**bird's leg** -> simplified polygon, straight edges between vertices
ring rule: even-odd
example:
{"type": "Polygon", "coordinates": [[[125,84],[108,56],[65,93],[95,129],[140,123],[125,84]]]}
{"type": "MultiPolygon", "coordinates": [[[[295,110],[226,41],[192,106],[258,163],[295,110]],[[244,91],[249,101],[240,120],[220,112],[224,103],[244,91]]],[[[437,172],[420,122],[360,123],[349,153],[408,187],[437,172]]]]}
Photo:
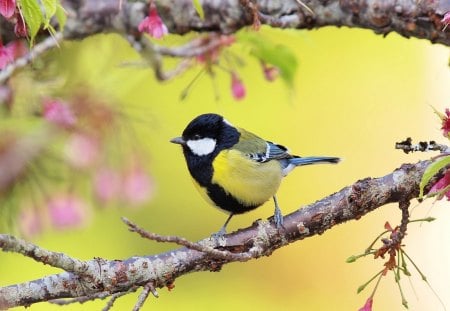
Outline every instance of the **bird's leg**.
{"type": "Polygon", "coordinates": [[[281,229],[283,226],[283,216],[278,204],[278,202],[276,197],[274,194],[273,198],[275,206],[274,217],[274,221],[276,225],[277,229],[281,229]]]}
{"type": "Polygon", "coordinates": [[[216,238],[220,238],[224,236],[226,233],[226,227],[233,216],[235,214],[231,213],[224,224],[219,231],[213,234],[212,233],[212,237],[216,238]]]}

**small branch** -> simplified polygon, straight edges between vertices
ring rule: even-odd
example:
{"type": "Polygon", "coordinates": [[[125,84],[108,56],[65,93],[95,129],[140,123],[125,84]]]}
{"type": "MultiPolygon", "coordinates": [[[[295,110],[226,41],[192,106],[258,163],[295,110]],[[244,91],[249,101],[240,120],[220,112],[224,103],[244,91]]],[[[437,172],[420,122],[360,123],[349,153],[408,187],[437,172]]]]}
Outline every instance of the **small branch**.
{"type": "Polygon", "coordinates": [[[205,253],[212,256],[217,259],[222,259],[232,261],[247,261],[253,258],[250,254],[242,253],[234,253],[227,251],[223,251],[213,248],[215,243],[212,239],[208,239],[202,240],[203,244],[198,243],[194,243],[185,239],[181,237],[175,236],[165,236],[150,232],[146,231],[130,221],[126,217],[121,217],[122,221],[128,226],[130,231],[138,233],[142,237],[153,241],[167,243],[174,243],[188,248],[194,250],[205,253]]]}
{"type": "MultiPolygon", "coordinates": [[[[419,185],[423,173],[431,161],[422,161],[415,164],[404,164],[392,173],[380,178],[365,178],[321,200],[299,209],[284,217],[284,229],[278,231],[273,221],[258,221],[251,226],[227,235],[221,240],[219,249],[213,249],[209,238],[194,244],[180,237],[166,237],[144,231],[128,221],[124,220],[132,231],[136,232],[147,238],[162,242],[174,242],[188,247],[186,247],[151,256],[134,257],[124,260],[108,260],[98,258],[84,262],[78,261],[75,267],[86,267],[89,273],[80,273],[81,268],[74,269],[71,265],[60,264],[58,260],[42,259],[41,254],[46,254],[51,258],[70,257],[47,251],[43,252],[36,246],[8,235],[0,234],[0,248],[7,251],[15,251],[42,262],[54,264],[59,267],[66,267],[74,272],[66,272],[23,283],[0,288],[0,309],[28,305],[38,302],[64,298],[94,297],[100,293],[122,293],[151,283],[154,288],[172,286],[175,279],[185,274],[200,271],[218,271],[225,264],[245,259],[269,256],[277,249],[295,241],[316,235],[347,221],[357,219],[383,205],[394,202],[405,202],[419,196],[419,185]]],[[[440,178],[443,174],[437,174],[430,183],[440,178]]],[[[407,207],[404,203],[400,207],[407,207]]]]}
{"type": "Polygon", "coordinates": [[[84,262],[80,260],[72,258],[63,253],[54,252],[46,250],[26,241],[7,235],[3,235],[0,241],[0,248],[7,252],[19,253],[35,260],[35,261],[50,265],[54,267],[62,269],[68,272],[72,272],[76,274],[82,275],[86,273],[88,269],[84,262]]]}
{"type": "Polygon", "coordinates": [[[137,289],[137,287],[136,287],[129,291],[116,293],[111,296],[111,298],[102,310],[102,311],[106,311],[110,310],[113,306],[116,300],[121,297],[132,292],[136,291],[137,289]]]}
{"type": "Polygon", "coordinates": [[[154,287],[152,282],[148,282],[143,288],[143,290],[139,296],[139,297],[133,309],[133,311],[139,311],[142,307],[148,297],[149,294],[152,293],[154,297],[158,298],[158,295],[154,287]]]}
{"type": "Polygon", "coordinates": [[[450,150],[448,146],[442,144],[438,144],[434,141],[430,141],[428,142],[424,141],[417,143],[419,144],[412,145],[412,140],[409,136],[406,140],[400,142],[396,142],[395,147],[395,149],[399,149],[404,151],[406,153],[412,152],[416,152],[439,151],[442,153],[449,152],[450,150]]]}
{"type": "Polygon", "coordinates": [[[4,69],[0,71],[0,84],[3,84],[6,80],[10,78],[15,71],[24,67],[31,63],[36,57],[41,55],[47,51],[57,46],[63,37],[62,33],[57,33],[53,36],[48,37],[41,42],[32,47],[31,51],[22,57],[18,58],[14,62],[10,64],[4,69]]]}
{"type": "MultiPolygon", "coordinates": [[[[343,26],[372,29],[375,33],[386,35],[391,32],[396,32],[406,37],[424,38],[430,41],[450,45],[450,37],[442,20],[444,15],[450,8],[445,1],[425,1],[407,0],[403,1],[385,0],[322,0],[296,1],[276,0],[272,1],[260,0],[225,0],[221,1],[203,0],[202,7],[205,13],[204,19],[200,18],[196,12],[191,0],[157,0],[158,10],[171,33],[182,34],[193,31],[213,34],[220,39],[195,46],[205,38],[201,38],[179,48],[154,47],[154,53],[161,57],[167,55],[186,58],[197,56],[221,44],[220,36],[234,33],[252,24],[257,29],[261,23],[280,28],[309,29],[330,26],[343,26]]],[[[103,0],[99,1],[67,1],[63,4],[68,13],[67,22],[63,34],[58,33],[53,37],[37,38],[42,42],[35,45],[30,53],[20,58],[0,72],[0,84],[4,83],[16,70],[29,64],[35,57],[56,46],[63,37],[67,40],[85,38],[99,33],[112,32],[121,34],[131,42],[139,41],[142,36],[137,29],[139,24],[148,13],[148,1],[140,0],[123,2],[119,0],[103,0]]],[[[164,73],[161,69],[161,61],[155,61],[156,75],[159,80],[166,80],[185,70],[185,67],[181,66],[172,72],[164,73]]],[[[5,45],[15,37],[9,23],[0,19],[0,29],[7,23],[8,34],[1,33],[5,45]]]]}
{"type": "Polygon", "coordinates": [[[343,26],[372,29],[375,33],[385,35],[391,32],[396,32],[405,37],[425,38],[433,42],[438,42],[446,45],[450,45],[450,37],[447,32],[443,31],[444,26],[442,19],[445,13],[450,10],[447,1],[425,1],[407,0],[403,1],[385,0],[364,0],[360,1],[344,0],[313,0],[305,1],[304,5],[299,5],[299,1],[276,0],[272,1],[259,0],[221,1],[202,1],[202,6],[206,16],[203,20],[197,16],[191,0],[159,0],[157,5],[164,21],[171,32],[183,34],[192,30],[201,31],[213,31],[229,34],[254,23],[255,17],[254,11],[258,10],[261,23],[283,28],[310,29],[333,25],[339,27],[343,26]]]}
{"type": "MultiPolygon", "coordinates": [[[[78,303],[80,304],[97,299],[102,299],[102,300],[110,296],[111,296],[111,294],[107,292],[101,292],[94,295],[86,296],[79,297],[71,299],[60,299],[50,300],[49,303],[61,306],[63,306],[78,303]]],[[[124,294],[126,293],[124,293],[117,293],[113,295],[124,294]]]]}

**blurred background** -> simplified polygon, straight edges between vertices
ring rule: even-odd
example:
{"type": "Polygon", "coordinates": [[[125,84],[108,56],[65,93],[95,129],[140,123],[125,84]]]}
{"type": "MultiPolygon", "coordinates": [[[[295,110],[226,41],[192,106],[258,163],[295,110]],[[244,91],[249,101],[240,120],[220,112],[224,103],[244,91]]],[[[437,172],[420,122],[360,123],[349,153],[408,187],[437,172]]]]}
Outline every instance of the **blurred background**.
{"type": "MultiPolygon", "coordinates": [[[[198,66],[172,81],[161,83],[156,81],[150,68],[139,66],[123,66],[124,62],[140,61],[140,56],[118,35],[99,35],[80,42],[69,42],[33,64],[34,69],[50,68],[37,76],[33,69],[19,74],[11,83],[23,91],[17,97],[8,122],[2,122],[2,130],[20,127],[29,130],[36,122],[23,118],[34,96],[62,96],[70,92],[88,103],[99,98],[113,106],[120,119],[101,162],[112,167],[133,153],[131,167],[151,174],[145,180],[144,197],[136,202],[121,200],[106,202],[91,193],[83,167],[48,186],[66,193],[76,191],[83,194],[83,222],[73,227],[45,225],[33,230],[20,213],[34,190],[20,189],[3,201],[6,206],[19,206],[20,211],[1,214],[8,232],[21,235],[43,247],[82,259],[101,257],[109,259],[124,259],[132,256],[156,254],[178,247],[174,245],[153,243],[127,231],[119,217],[125,216],[148,230],[161,234],[178,235],[194,241],[205,237],[218,230],[227,216],[206,204],[192,185],[180,148],[168,140],[180,135],[187,123],[198,114],[212,112],[223,114],[231,122],[288,147],[296,155],[341,156],[344,160],[337,166],[311,166],[297,169],[284,180],[277,195],[284,215],[364,178],[384,176],[403,164],[429,158],[432,154],[406,154],[393,148],[395,143],[411,136],[414,141],[431,140],[447,144],[440,130],[441,124],[432,107],[442,112],[450,105],[449,49],[423,40],[406,39],[392,33],[384,38],[367,30],[327,28],[308,31],[276,30],[263,27],[260,33],[275,43],[286,45],[296,56],[299,63],[292,90],[280,79],[270,82],[265,80],[259,63],[237,44],[229,50],[244,63],[237,70],[246,90],[245,98],[237,102],[231,95],[229,73],[217,71],[213,79],[204,74],[194,79],[202,69],[198,66]],[[184,101],[179,95],[193,82],[184,101]],[[40,78],[41,85],[30,84],[40,78]]],[[[220,273],[195,273],[176,279],[174,290],[159,289],[160,299],[149,298],[143,310],[359,310],[371,294],[374,283],[358,295],[355,290],[383,268],[384,261],[368,257],[351,264],[344,262],[349,256],[361,253],[384,228],[384,222],[398,225],[400,213],[396,205],[387,205],[359,220],[337,226],[321,235],[292,244],[277,251],[270,257],[224,266],[220,273]]],[[[434,204],[429,200],[421,204],[413,202],[412,219],[432,216],[438,218],[433,223],[410,223],[404,243],[406,251],[426,276],[431,289],[410,264],[412,276],[401,280],[402,288],[411,310],[443,310],[450,307],[450,248],[449,212],[447,200],[434,204]]],[[[0,287],[34,279],[59,271],[16,254],[0,253],[0,287]]],[[[403,310],[399,289],[391,273],[382,279],[374,298],[374,310],[403,310]]],[[[256,219],[270,217],[274,211],[272,201],[257,210],[234,218],[228,227],[229,231],[248,226],[256,219]]],[[[64,310],[99,310],[105,306],[106,300],[66,306],[64,310]]],[[[130,310],[135,303],[138,293],[117,299],[113,310],[130,310]]],[[[60,164],[47,159],[44,166],[35,169],[36,176],[58,172],[60,164]]],[[[42,303],[31,306],[29,310],[62,310],[59,306],[42,303]]],[[[187,39],[172,35],[161,40],[161,44],[174,44],[187,39]]],[[[62,150],[61,141],[55,140],[54,150],[62,150]]],[[[165,65],[174,65],[170,59],[165,65]]]]}

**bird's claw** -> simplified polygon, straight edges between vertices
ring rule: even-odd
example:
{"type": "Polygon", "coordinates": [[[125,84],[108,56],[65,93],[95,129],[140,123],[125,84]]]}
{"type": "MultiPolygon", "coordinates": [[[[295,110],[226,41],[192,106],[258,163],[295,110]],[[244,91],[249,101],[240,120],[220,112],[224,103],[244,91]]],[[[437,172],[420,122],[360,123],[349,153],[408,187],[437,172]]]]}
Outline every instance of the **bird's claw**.
{"type": "Polygon", "coordinates": [[[278,209],[276,209],[274,215],[274,221],[277,228],[278,229],[284,228],[283,227],[284,222],[283,218],[283,215],[282,215],[280,210],[278,209]]]}

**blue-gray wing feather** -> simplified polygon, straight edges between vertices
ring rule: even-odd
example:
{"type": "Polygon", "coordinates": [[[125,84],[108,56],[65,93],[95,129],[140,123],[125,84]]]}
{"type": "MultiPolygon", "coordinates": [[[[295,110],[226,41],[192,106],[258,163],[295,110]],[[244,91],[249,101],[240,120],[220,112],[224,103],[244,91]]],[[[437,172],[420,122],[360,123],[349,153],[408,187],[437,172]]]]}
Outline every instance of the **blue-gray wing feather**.
{"type": "Polygon", "coordinates": [[[266,149],[264,153],[260,152],[261,153],[253,153],[249,154],[249,157],[254,160],[258,162],[265,162],[276,159],[281,159],[290,158],[292,157],[289,153],[287,148],[281,145],[266,141],[266,149]]]}

